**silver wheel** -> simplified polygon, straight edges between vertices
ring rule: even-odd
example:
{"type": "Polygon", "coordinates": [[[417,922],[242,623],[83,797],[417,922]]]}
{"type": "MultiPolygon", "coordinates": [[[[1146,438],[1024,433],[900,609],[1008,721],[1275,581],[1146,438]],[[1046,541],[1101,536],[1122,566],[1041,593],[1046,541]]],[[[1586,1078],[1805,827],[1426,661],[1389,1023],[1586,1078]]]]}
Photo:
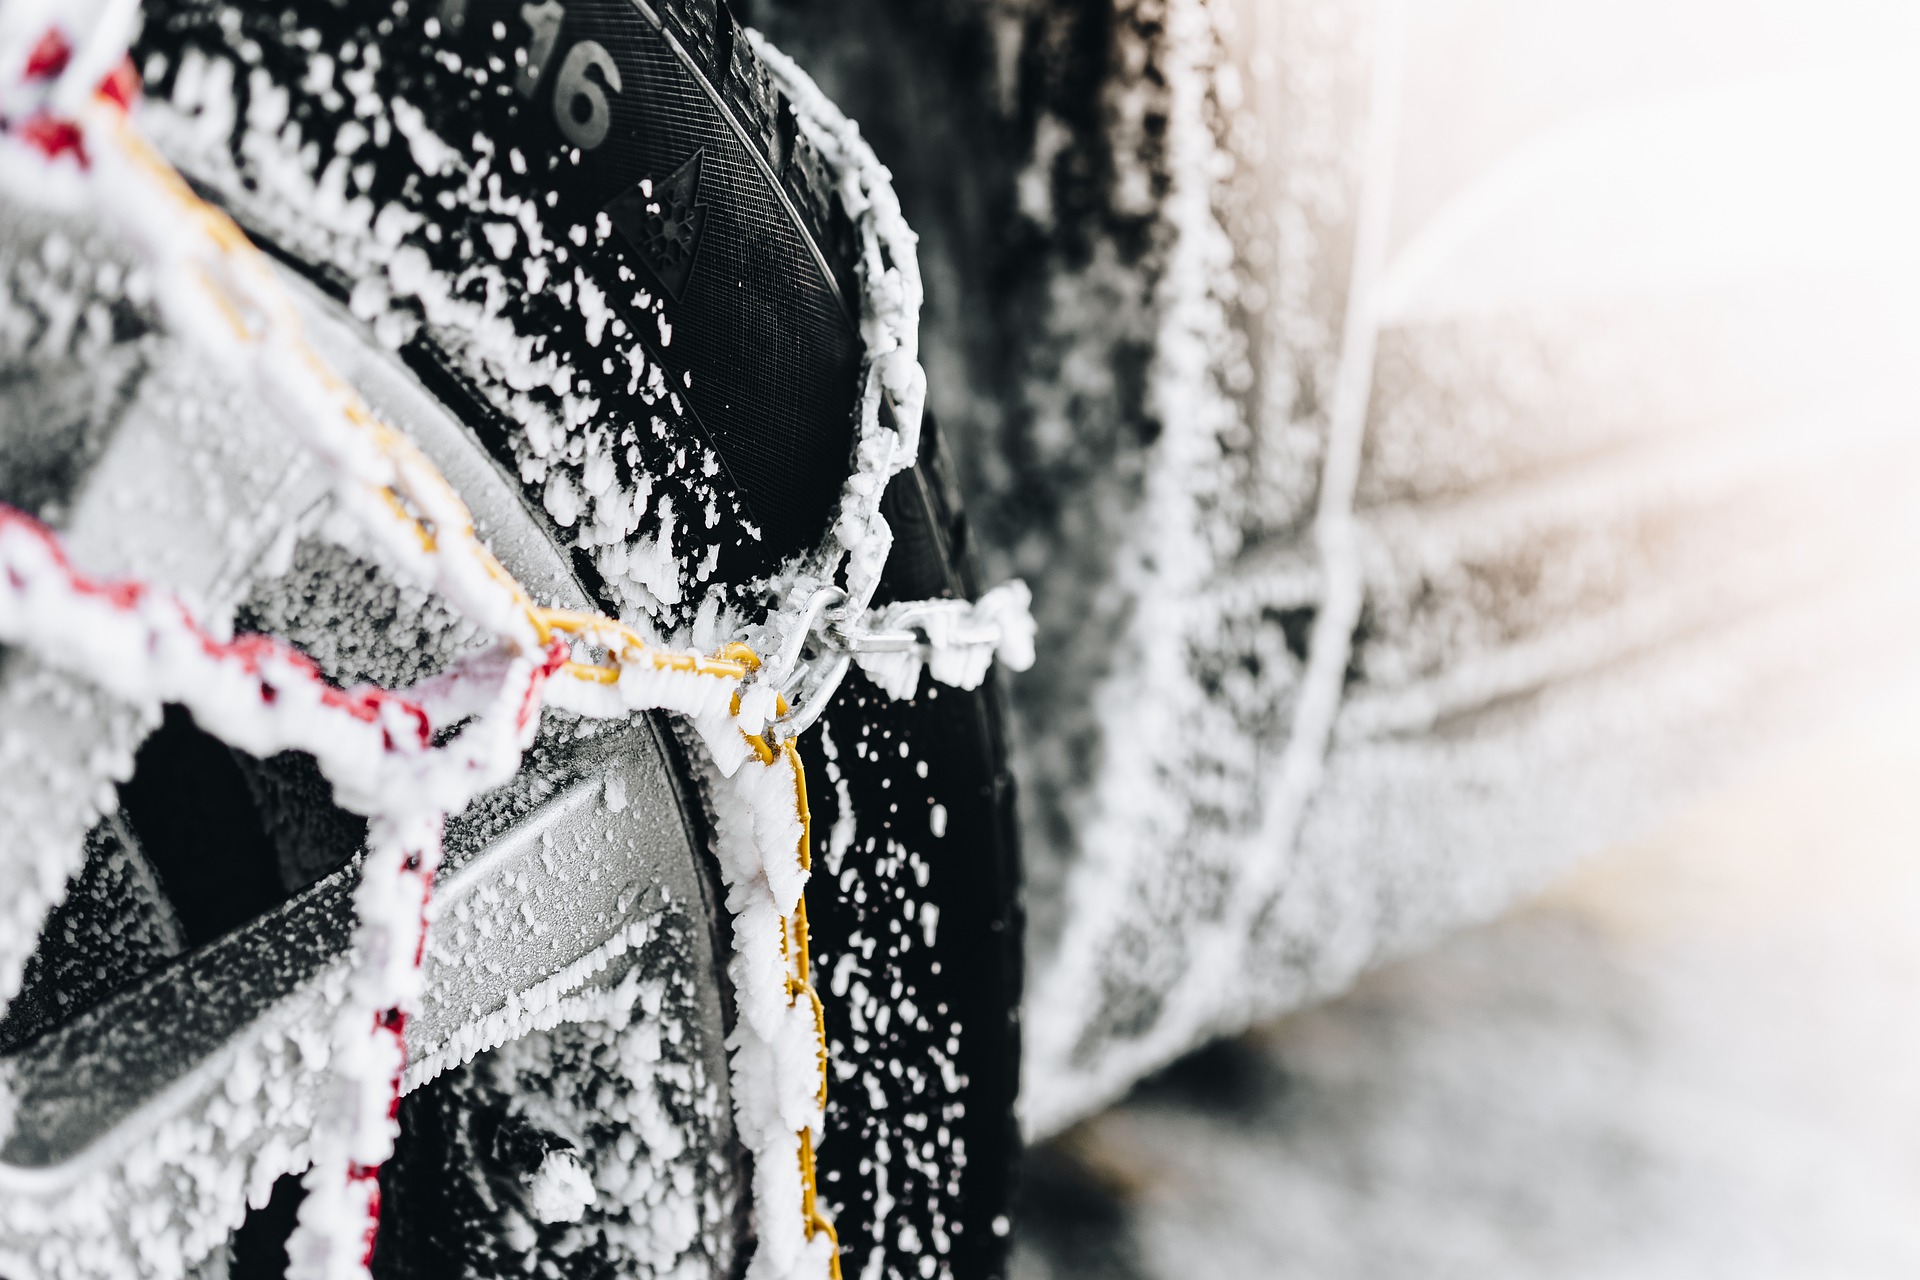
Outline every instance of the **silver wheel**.
{"type": "MultiPolygon", "coordinates": [[[[389,1274],[456,1225],[471,1275],[547,1250],[626,1273],[727,1272],[735,1255],[740,1178],[728,1097],[715,907],[704,875],[700,806],[663,720],[608,725],[551,714],[518,777],[449,823],[421,1014],[408,1025],[406,1133],[386,1191],[406,1226],[381,1245],[389,1274]]],[[[55,1273],[95,1271],[113,1255],[163,1275],[202,1256],[224,1267],[228,1233],[303,1161],[331,1008],[340,998],[361,824],[329,802],[323,781],[298,754],[257,760],[218,744],[175,708],[142,747],[111,815],[85,833],[81,875],[42,935],[0,1032],[13,1119],[0,1158],[7,1203],[1,1249],[55,1273]]],[[[325,505],[285,499],[304,492],[299,464],[267,447],[223,451],[209,493],[273,495],[288,519],[261,517],[253,541],[216,554],[219,509],[162,507],[167,519],[144,520],[124,486],[156,459],[203,461],[204,402],[168,384],[158,343],[134,393],[97,424],[105,443],[69,492],[66,537],[73,546],[134,545],[182,587],[217,585],[238,602],[235,621],[297,642],[338,683],[404,684],[432,674],[473,641],[446,609],[312,531],[325,505]]],[[[569,568],[471,437],[316,295],[294,282],[313,338],[450,476],[507,567],[564,603],[585,605],[569,568]]],[[[1,670],[10,742],[70,747],[68,770],[95,759],[69,707],[112,722],[87,691],[9,653],[1,670]]],[[[36,845],[74,839],[44,820],[21,834],[36,845]]],[[[147,472],[140,485],[166,492],[174,477],[147,472]]],[[[13,813],[32,802],[8,786],[13,813]]]]}

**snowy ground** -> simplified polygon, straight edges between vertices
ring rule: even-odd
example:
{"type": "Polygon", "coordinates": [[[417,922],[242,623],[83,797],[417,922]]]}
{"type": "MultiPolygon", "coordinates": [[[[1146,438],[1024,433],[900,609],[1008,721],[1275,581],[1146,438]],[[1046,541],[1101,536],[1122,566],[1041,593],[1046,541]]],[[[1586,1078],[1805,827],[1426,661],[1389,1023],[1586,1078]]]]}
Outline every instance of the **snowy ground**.
{"type": "Polygon", "coordinates": [[[1525,908],[1370,977],[1349,995],[1188,1059],[1031,1156],[1015,1278],[1462,1277],[1906,1277],[1920,1272],[1920,1029],[1913,1015],[1920,955],[1920,685],[1642,843],[1601,857],[1525,908]]]}

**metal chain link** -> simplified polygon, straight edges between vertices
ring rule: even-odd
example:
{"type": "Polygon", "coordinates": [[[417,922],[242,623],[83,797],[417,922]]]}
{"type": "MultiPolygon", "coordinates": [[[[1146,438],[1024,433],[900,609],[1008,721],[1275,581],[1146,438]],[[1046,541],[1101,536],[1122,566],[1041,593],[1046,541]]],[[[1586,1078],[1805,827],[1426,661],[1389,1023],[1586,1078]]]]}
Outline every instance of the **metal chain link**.
{"type": "Polygon", "coordinates": [[[803,734],[821,715],[854,664],[860,665],[891,697],[911,696],[923,667],[933,671],[937,679],[966,688],[977,687],[988,663],[996,659],[1011,670],[1024,671],[1032,666],[1034,625],[1028,608],[1029,592],[1017,578],[988,592],[978,601],[943,598],[904,602],[863,610],[850,610],[845,591],[835,585],[816,589],[764,674],[790,706],[769,730],[783,740],[803,734]],[[959,679],[949,679],[948,660],[960,659],[959,679]]]}

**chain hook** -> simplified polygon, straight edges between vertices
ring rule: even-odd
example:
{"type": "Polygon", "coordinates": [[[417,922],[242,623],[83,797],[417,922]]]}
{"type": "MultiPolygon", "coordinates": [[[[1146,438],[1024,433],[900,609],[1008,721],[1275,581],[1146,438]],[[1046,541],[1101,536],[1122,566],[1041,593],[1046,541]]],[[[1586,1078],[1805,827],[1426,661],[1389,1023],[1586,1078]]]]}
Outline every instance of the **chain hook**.
{"type": "Polygon", "coordinates": [[[849,669],[852,659],[841,637],[846,621],[843,615],[849,598],[842,588],[829,584],[816,589],[801,611],[782,646],[764,674],[788,699],[788,712],[769,727],[769,733],[784,741],[799,736],[819,718],[849,669]],[[804,661],[811,641],[813,657],[804,661]]]}

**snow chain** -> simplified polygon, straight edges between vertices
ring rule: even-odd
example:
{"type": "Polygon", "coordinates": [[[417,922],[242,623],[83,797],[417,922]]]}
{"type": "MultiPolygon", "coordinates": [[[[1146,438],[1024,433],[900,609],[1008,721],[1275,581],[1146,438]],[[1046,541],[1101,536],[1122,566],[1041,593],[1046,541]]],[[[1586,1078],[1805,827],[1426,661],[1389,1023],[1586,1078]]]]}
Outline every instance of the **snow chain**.
{"type": "MultiPolygon", "coordinates": [[[[723,726],[762,769],[785,768],[798,821],[797,870],[811,871],[811,833],[804,769],[794,739],[819,717],[851,665],[858,663],[892,696],[911,696],[924,664],[942,679],[985,665],[998,652],[1016,668],[1032,660],[1024,587],[1012,583],[978,602],[936,601],[892,606],[870,622],[837,587],[817,591],[783,644],[766,659],[738,642],[710,656],[661,648],[607,616],[542,608],[479,540],[463,501],[409,439],[375,416],[305,341],[297,316],[262,255],[227,215],[207,203],[134,131],[126,112],[138,84],[123,57],[76,103],[67,70],[99,76],[100,50],[71,48],[53,25],[26,56],[23,85],[44,88],[37,112],[8,114],[5,131],[56,165],[69,156],[159,269],[163,310],[184,337],[254,373],[254,389],[331,469],[336,501],[372,535],[384,557],[431,586],[497,640],[493,649],[412,691],[333,690],[298,651],[257,636],[224,643],[207,638],[184,610],[137,584],[97,584],[70,569],[51,534],[20,512],[0,509],[0,642],[28,646],[57,663],[62,619],[30,616],[34,607],[66,612],[67,624],[99,627],[106,608],[146,625],[148,651],[161,649],[154,635],[184,634],[202,673],[245,674],[268,709],[305,681],[325,715],[381,726],[385,751],[424,772],[464,740],[470,779],[484,774],[486,729],[512,734],[511,768],[530,741],[546,694],[575,690],[559,700],[582,713],[608,715],[655,707],[691,715],[725,772],[723,726]],[[427,728],[464,723],[456,739],[436,747],[427,728]]],[[[418,984],[410,974],[362,974],[370,955],[395,954],[391,908],[373,874],[391,870],[420,900],[419,937],[439,853],[439,822],[484,788],[438,789],[439,804],[343,793],[333,773],[336,794],[372,818],[350,982],[386,1051],[388,1098],[398,1098],[405,1018],[418,984]]],[[[359,1132],[315,1137],[309,1195],[337,1207],[303,1213],[289,1250],[296,1276],[365,1276],[378,1214],[377,1171],[391,1149],[389,1112],[358,1108],[359,1132]],[[364,1215],[351,1242],[337,1238],[354,1215],[364,1215]]],[[[812,984],[804,887],[780,922],[788,1008],[810,1013],[817,1052],[816,1110],[823,1117],[829,1080],[824,1008],[812,984]]],[[[826,1237],[829,1275],[841,1277],[836,1229],[818,1204],[812,1123],[799,1128],[800,1210],[806,1240],[826,1237]]],[[[199,692],[191,679],[138,679],[97,669],[80,673],[117,692],[164,690],[193,709],[199,692]]],[[[317,740],[320,721],[280,716],[274,732],[317,740]]],[[[228,724],[267,712],[228,705],[228,724]]],[[[420,958],[417,939],[404,938],[396,953],[420,958]]]]}

